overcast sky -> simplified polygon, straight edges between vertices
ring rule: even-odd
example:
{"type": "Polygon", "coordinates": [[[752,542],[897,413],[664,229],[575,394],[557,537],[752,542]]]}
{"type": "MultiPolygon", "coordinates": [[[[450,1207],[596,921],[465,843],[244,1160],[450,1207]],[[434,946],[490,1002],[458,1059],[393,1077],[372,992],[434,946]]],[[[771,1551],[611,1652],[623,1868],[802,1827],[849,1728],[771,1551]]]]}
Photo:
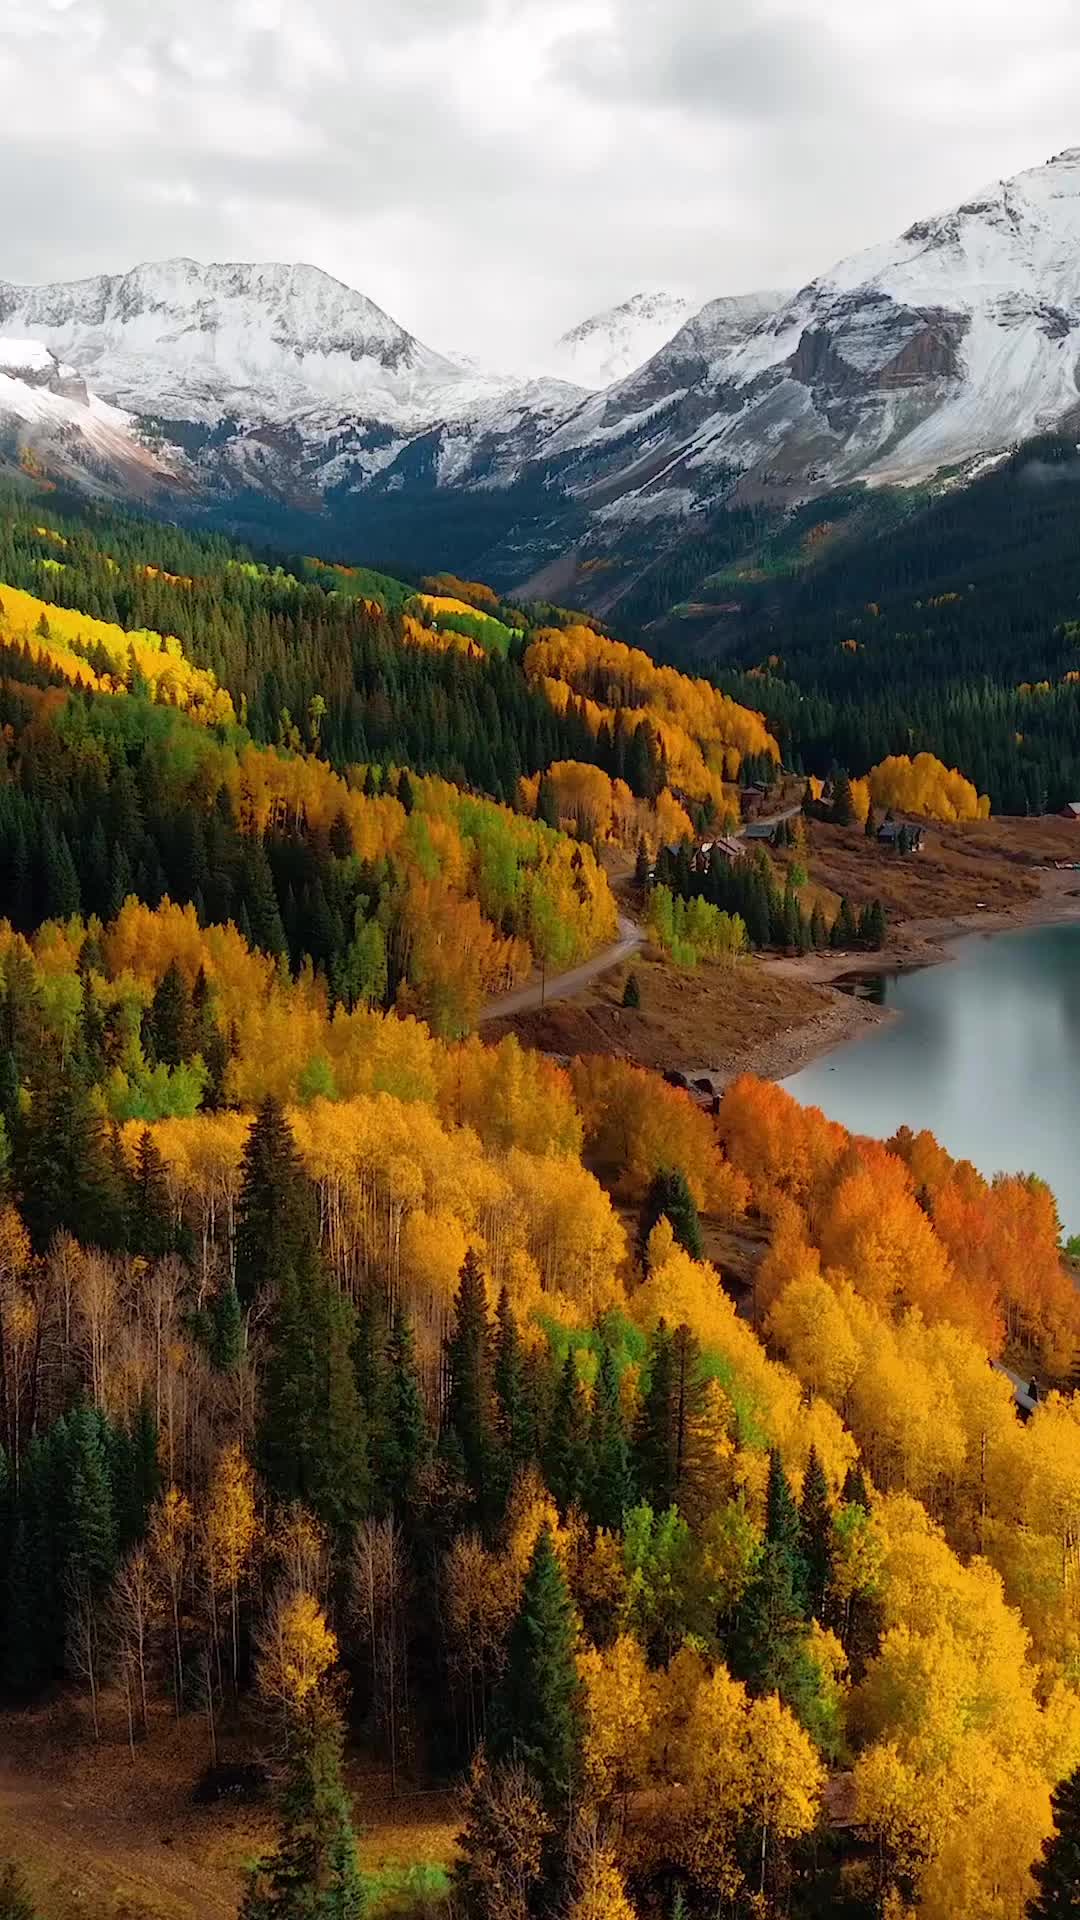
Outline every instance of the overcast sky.
{"type": "Polygon", "coordinates": [[[673,0],[0,0],[0,277],[23,282],[70,278],[168,255],[312,261],[364,291],[427,342],[510,364],[589,313],[647,287],[670,286],[701,301],[724,292],[802,283],[842,255],[1080,140],[1080,20],[1075,0],[673,0]]]}

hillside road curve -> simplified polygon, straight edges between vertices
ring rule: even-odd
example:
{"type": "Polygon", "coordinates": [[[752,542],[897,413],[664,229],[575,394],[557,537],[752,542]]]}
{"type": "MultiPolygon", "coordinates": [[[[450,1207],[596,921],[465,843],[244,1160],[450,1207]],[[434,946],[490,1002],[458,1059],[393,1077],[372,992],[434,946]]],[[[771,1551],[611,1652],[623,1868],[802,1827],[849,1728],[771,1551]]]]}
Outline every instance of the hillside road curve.
{"type": "Polygon", "coordinates": [[[621,913],[618,918],[618,940],[597,952],[590,959],[563,973],[497,997],[488,1002],[479,1016],[481,1023],[534,1010],[555,1000],[571,997],[595,979],[639,951],[645,940],[645,929],[621,913]]]}

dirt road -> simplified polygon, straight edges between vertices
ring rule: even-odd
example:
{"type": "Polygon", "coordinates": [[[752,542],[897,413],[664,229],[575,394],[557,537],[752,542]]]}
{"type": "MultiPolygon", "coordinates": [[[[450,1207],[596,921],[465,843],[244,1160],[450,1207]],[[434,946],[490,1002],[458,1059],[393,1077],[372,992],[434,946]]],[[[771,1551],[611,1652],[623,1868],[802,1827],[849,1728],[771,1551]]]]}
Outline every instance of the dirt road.
{"type": "Polygon", "coordinates": [[[573,996],[597,977],[613,968],[640,950],[645,938],[645,931],[627,916],[620,913],[618,920],[619,939],[594,955],[587,961],[559,975],[550,977],[545,981],[514,990],[489,1002],[480,1015],[481,1022],[531,1011],[552,1001],[573,996]]]}

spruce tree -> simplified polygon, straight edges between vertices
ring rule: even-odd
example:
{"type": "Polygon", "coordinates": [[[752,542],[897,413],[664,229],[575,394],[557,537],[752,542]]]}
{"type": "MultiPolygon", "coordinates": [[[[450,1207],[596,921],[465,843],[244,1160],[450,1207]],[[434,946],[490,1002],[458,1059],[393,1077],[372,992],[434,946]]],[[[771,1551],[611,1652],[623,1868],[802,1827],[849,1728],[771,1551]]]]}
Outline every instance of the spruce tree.
{"type": "Polygon", "coordinates": [[[800,1549],[800,1517],[777,1450],[771,1450],[764,1547],[759,1567],[742,1603],[737,1631],[731,1650],[733,1669],[755,1694],[777,1692],[786,1700],[797,1692],[802,1676],[800,1669],[801,1646],[806,1624],[804,1598],[806,1573],[800,1549]]]}
{"type": "Polygon", "coordinates": [[[831,816],[834,823],[845,827],[853,824],[855,816],[850,780],[846,770],[839,768],[833,773],[831,816]]]}
{"type": "Polygon", "coordinates": [[[1080,1915],[1080,1769],[1076,1769],[1054,1789],[1050,1800],[1056,1829],[1043,1844],[1041,1857],[1032,1864],[1031,1873],[1036,1885],[1036,1893],[1027,1906],[1028,1920],[1077,1920],[1080,1915]]]}
{"type": "Polygon", "coordinates": [[[181,970],[174,959],[169,965],[157,985],[147,1017],[147,1026],[155,1061],[171,1067],[179,1066],[193,1051],[193,1016],[191,998],[181,970]]]}
{"type": "Polygon", "coordinates": [[[581,1500],[587,1480],[589,1419],[587,1407],[577,1368],[574,1347],[568,1347],[555,1392],[542,1456],[545,1479],[562,1516],[581,1500]]]}
{"type": "Polygon", "coordinates": [[[492,1375],[492,1345],[484,1278],[477,1258],[470,1247],[460,1271],[453,1326],[445,1348],[446,1382],[443,1442],[452,1441],[451,1451],[459,1455],[464,1476],[481,1518],[492,1519],[496,1493],[498,1454],[492,1375]]]}
{"type": "Polygon", "coordinates": [[[362,1920],[367,1897],[358,1865],[350,1805],[342,1778],[342,1730],[337,1716],[326,1703],[320,1702],[291,1737],[279,1810],[281,1833],[276,1851],[256,1865],[240,1909],[239,1920],[362,1920]]]}
{"type": "Polygon", "coordinates": [[[605,1342],[601,1345],[591,1412],[588,1450],[589,1460],[585,1502],[589,1518],[594,1526],[615,1532],[621,1529],[624,1512],[632,1504],[633,1494],[629,1442],[614,1358],[609,1345],[605,1342]]]}
{"type": "Polygon", "coordinates": [[[500,1291],[496,1309],[494,1344],[493,1383],[497,1407],[500,1447],[505,1459],[507,1484],[535,1456],[537,1449],[537,1417],[529,1375],[519,1333],[505,1285],[500,1291]]]}
{"type": "Polygon", "coordinates": [[[805,1603],[811,1617],[823,1622],[832,1573],[832,1518],[827,1479],[815,1449],[811,1446],[806,1467],[800,1509],[799,1551],[805,1571],[805,1603]]]}
{"type": "Polygon", "coordinates": [[[314,1210],[310,1186],[280,1102],[270,1094],[264,1096],[248,1134],[243,1157],[236,1239],[236,1285],[242,1304],[249,1305],[261,1288],[276,1281],[290,1267],[314,1234],[314,1210]]]}
{"type": "Polygon", "coordinates": [[[538,1536],[524,1585],[521,1602],[509,1637],[506,1665],[493,1706],[492,1752],[496,1761],[521,1762],[535,1780],[550,1813],[566,1818],[580,1780],[583,1736],[581,1689],[575,1656],[576,1628],[573,1608],[547,1523],[538,1536]]]}
{"type": "Polygon", "coordinates": [[[641,995],[637,974],[632,971],[627,976],[623,989],[622,1000],[622,1007],[630,1009],[639,1009],[641,1005],[641,995]]]}
{"type": "Polygon", "coordinates": [[[127,1242],[130,1250],[149,1259],[158,1259],[169,1251],[174,1241],[170,1202],[164,1161],[148,1129],[144,1129],[137,1145],[135,1168],[130,1180],[129,1203],[127,1213],[127,1242]]]}
{"type": "Polygon", "coordinates": [[[387,1373],[379,1456],[373,1463],[385,1502],[394,1507],[406,1520],[414,1516],[419,1503],[421,1476],[431,1457],[431,1435],[425,1402],[416,1366],[412,1329],[400,1305],[394,1313],[386,1345],[387,1373]]]}
{"type": "Polygon", "coordinates": [[[649,885],[650,864],[647,845],[644,836],[640,836],[637,845],[634,875],[635,886],[642,892],[649,885]]]}
{"type": "Polygon", "coordinates": [[[870,1510],[870,1499],[861,1462],[857,1461],[847,1468],[841,1492],[841,1500],[843,1504],[855,1504],[867,1512],[870,1510]]]}
{"type": "Polygon", "coordinates": [[[648,1367],[648,1384],[640,1405],[634,1439],[634,1470],[639,1494],[659,1513],[673,1504],[675,1493],[675,1451],[673,1438],[675,1415],[675,1386],[672,1338],[665,1321],[660,1318],[651,1338],[648,1367]]]}
{"type": "Polygon", "coordinates": [[[257,1440],[259,1466],[271,1491],[283,1501],[297,1500],[309,1507],[342,1544],[346,1544],[369,1501],[369,1473],[364,1418],[353,1366],[355,1316],[351,1305],[326,1276],[317,1250],[310,1241],[289,1263],[281,1275],[269,1331],[257,1440]]]}
{"type": "Polygon", "coordinates": [[[697,1209],[685,1175],[680,1167],[658,1169],[650,1184],[639,1223],[639,1247],[643,1254],[653,1228],[663,1216],[667,1217],[676,1241],[695,1259],[701,1259],[703,1252],[703,1243],[697,1209]]]}

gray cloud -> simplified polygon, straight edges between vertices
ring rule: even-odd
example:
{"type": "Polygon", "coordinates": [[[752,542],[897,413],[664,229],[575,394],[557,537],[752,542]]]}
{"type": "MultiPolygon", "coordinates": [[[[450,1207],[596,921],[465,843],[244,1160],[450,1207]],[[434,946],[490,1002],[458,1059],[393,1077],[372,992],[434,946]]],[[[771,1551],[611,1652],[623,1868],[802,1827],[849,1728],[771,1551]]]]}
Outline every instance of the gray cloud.
{"type": "Polygon", "coordinates": [[[669,284],[700,300],[759,284],[796,283],[980,185],[1080,140],[1080,30],[1072,0],[907,0],[903,10],[850,0],[304,0],[7,0],[0,12],[0,235],[0,278],[39,280],[120,268],[166,254],[311,260],[363,289],[429,342],[509,362],[587,313],[644,287],[669,284]]]}

